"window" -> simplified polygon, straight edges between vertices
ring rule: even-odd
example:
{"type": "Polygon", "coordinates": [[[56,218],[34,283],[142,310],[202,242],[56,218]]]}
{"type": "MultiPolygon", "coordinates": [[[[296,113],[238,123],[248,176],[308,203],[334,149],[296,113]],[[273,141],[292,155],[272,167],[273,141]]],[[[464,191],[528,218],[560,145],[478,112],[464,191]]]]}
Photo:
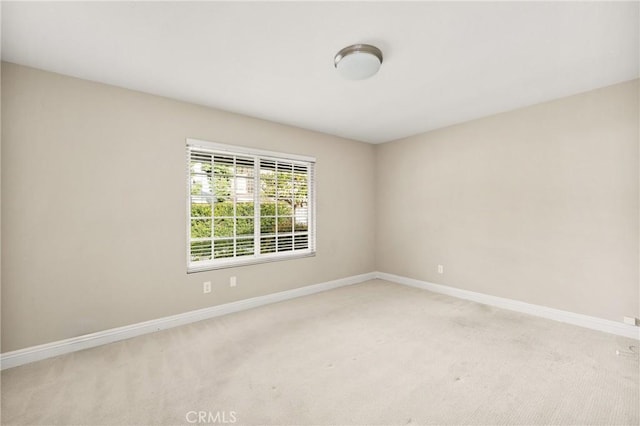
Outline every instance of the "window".
{"type": "Polygon", "coordinates": [[[315,255],[314,158],[264,151],[188,139],[187,144],[189,177],[188,186],[188,271],[190,272],[315,255]]]}

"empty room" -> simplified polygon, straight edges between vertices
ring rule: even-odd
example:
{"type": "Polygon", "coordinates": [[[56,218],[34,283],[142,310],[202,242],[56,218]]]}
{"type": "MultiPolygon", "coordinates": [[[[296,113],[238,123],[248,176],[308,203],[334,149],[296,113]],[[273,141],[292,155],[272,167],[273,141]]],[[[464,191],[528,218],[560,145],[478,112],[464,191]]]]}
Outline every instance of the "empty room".
{"type": "Polygon", "coordinates": [[[640,2],[2,2],[1,6],[1,424],[14,425],[640,425],[640,2]]]}

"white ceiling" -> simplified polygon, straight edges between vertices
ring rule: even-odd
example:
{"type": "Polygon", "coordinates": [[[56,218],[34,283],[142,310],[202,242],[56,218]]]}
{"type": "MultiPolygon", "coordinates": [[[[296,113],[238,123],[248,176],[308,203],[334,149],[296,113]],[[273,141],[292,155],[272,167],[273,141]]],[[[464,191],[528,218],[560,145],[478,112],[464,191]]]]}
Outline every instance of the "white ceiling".
{"type": "Polygon", "coordinates": [[[231,111],[371,143],[383,142],[484,116],[639,77],[639,51],[640,2],[372,2],[368,3],[346,2],[90,2],[2,2],[2,7],[2,59],[7,61],[231,111]],[[353,43],[371,43],[383,50],[384,62],[378,74],[367,81],[342,80],[333,67],[333,55],[342,48],[353,43]]]}

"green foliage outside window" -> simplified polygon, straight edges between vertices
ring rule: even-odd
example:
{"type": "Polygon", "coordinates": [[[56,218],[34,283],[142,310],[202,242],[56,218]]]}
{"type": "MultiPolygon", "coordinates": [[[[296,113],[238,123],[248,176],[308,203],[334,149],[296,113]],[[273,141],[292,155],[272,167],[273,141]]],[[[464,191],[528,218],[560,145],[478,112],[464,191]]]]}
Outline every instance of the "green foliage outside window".
{"type": "MultiPolygon", "coordinates": [[[[233,203],[228,201],[223,203],[214,203],[214,213],[212,217],[212,207],[210,203],[192,204],[191,209],[192,222],[191,227],[191,238],[210,238],[212,234],[212,224],[214,225],[216,237],[234,237],[233,203]]],[[[276,234],[276,223],[279,224],[279,232],[291,232],[293,221],[293,209],[286,202],[274,203],[260,203],[261,220],[260,227],[261,234],[276,234]],[[280,217],[276,222],[276,203],[280,217]]],[[[236,208],[236,230],[235,235],[252,235],[254,231],[253,217],[254,217],[253,203],[237,203],[236,208]]],[[[299,231],[306,230],[306,224],[297,224],[295,228],[299,231]]]]}

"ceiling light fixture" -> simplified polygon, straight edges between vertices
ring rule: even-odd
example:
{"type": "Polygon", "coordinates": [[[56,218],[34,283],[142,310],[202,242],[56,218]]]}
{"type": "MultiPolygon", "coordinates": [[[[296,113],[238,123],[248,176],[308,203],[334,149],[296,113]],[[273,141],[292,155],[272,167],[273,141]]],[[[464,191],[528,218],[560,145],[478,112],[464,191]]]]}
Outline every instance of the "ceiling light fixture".
{"type": "Polygon", "coordinates": [[[334,56],[334,66],[344,78],[352,80],[359,80],[368,78],[377,73],[383,61],[382,52],[377,47],[366,44],[355,44],[342,49],[334,56]]]}

